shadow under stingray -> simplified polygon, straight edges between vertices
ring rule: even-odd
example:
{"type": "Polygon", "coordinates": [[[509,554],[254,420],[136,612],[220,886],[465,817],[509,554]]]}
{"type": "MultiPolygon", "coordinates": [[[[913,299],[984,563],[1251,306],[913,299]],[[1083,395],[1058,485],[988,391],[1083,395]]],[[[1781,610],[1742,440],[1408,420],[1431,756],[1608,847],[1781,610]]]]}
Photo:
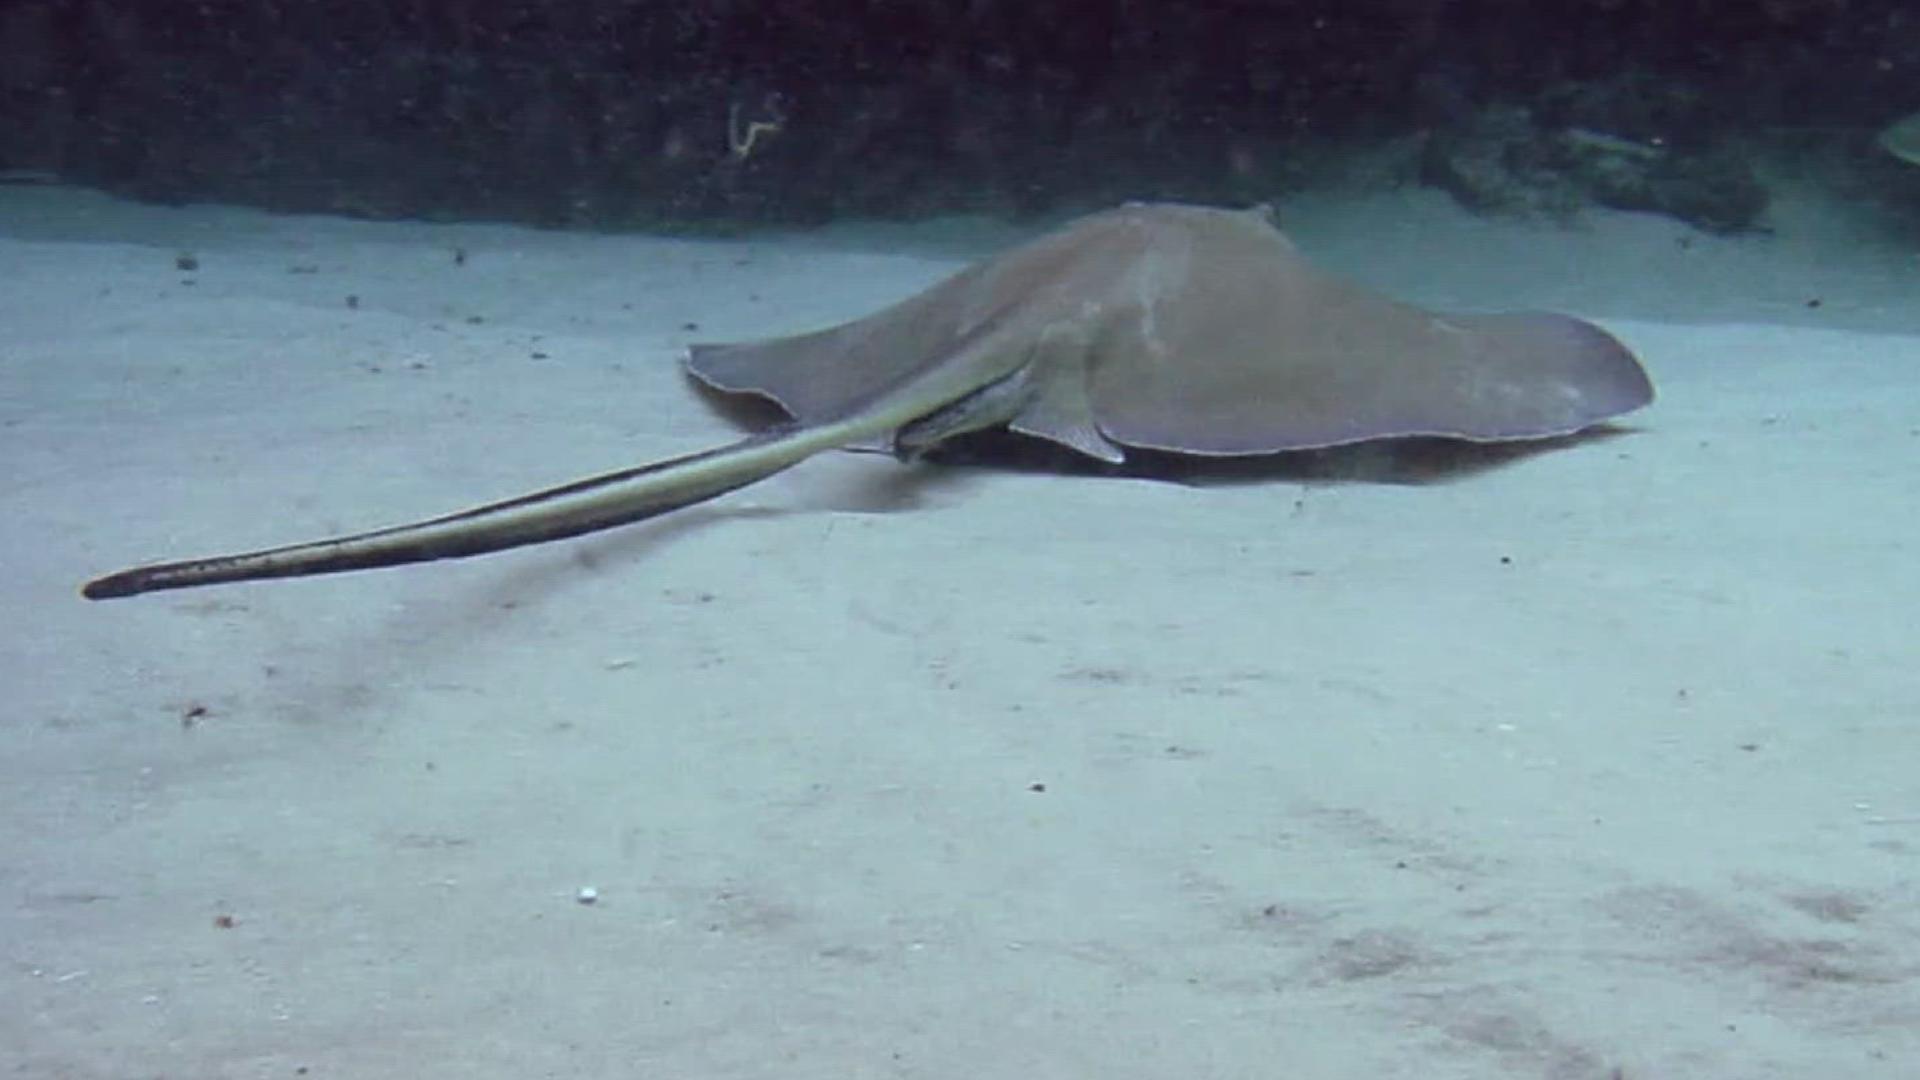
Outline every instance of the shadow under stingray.
{"type": "Polygon", "coordinates": [[[1126,461],[1115,466],[1100,462],[1049,441],[1002,430],[971,434],[948,441],[925,457],[937,465],[1063,475],[1157,480],[1198,487],[1294,482],[1417,485],[1443,483],[1478,475],[1535,456],[1633,433],[1633,426],[1604,424],[1574,434],[1534,440],[1488,443],[1438,437],[1409,437],[1372,440],[1332,447],[1232,457],[1213,457],[1128,447],[1126,461]]]}

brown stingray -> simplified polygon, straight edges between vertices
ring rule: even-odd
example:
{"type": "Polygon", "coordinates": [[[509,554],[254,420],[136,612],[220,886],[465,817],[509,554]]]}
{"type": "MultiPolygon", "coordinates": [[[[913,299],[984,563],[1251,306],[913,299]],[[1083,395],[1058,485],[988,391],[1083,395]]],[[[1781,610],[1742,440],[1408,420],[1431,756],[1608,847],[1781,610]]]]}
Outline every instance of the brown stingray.
{"type": "Polygon", "coordinates": [[[764,478],[825,449],[858,446],[913,457],[954,435],[996,426],[1047,439],[1107,462],[1120,462],[1129,447],[1211,456],[1266,454],[1410,435],[1500,442],[1566,435],[1649,403],[1653,389],[1641,365],[1620,343],[1590,323],[1556,313],[1441,315],[1393,301],[1315,269],[1275,227],[1266,208],[1237,211],[1175,205],[1131,204],[1080,219],[866,318],[814,333],[743,344],[694,346],[689,371],[715,388],[771,398],[793,421],[718,449],[608,474],[415,524],[270,550],[134,568],[93,581],[82,591],[96,599],[227,581],[324,573],[476,554],[609,528],[691,505],[764,478]]]}

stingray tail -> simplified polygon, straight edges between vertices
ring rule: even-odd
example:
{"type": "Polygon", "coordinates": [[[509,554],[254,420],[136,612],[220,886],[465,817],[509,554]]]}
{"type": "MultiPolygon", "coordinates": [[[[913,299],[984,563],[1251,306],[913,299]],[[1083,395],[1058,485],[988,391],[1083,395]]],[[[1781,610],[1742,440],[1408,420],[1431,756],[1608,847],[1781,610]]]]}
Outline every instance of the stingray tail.
{"type": "Polygon", "coordinates": [[[94,600],[221,583],[325,574],[476,555],[590,533],[636,522],[717,497],[779,472],[819,452],[861,436],[865,424],[850,421],[813,426],[785,425],[719,448],[605,474],[424,521],[330,539],[244,553],[148,565],[114,573],[86,583],[81,592],[94,600]]]}

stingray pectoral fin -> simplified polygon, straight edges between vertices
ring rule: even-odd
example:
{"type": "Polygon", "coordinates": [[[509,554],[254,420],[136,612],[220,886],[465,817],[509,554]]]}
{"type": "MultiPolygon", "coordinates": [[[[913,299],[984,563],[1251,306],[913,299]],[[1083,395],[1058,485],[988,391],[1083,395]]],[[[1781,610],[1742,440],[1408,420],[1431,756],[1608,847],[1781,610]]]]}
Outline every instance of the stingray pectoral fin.
{"type": "Polygon", "coordinates": [[[1879,143],[1887,152],[1909,163],[1920,165],[1920,113],[1914,113],[1896,122],[1885,129],[1878,136],[1879,143]]]}
{"type": "Polygon", "coordinates": [[[89,599],[109,599],[156,591],[249,580],[316,575],[475,555],[590,533],[646,519],[707,500],[775,474],[816,453],[844,443],[858,423],[809,426],[787,425],[720,448],[605,474],[421,522],[325,540],[244,553],[148,565],[114,573],[86,583],[81,592],[89,599]]]}

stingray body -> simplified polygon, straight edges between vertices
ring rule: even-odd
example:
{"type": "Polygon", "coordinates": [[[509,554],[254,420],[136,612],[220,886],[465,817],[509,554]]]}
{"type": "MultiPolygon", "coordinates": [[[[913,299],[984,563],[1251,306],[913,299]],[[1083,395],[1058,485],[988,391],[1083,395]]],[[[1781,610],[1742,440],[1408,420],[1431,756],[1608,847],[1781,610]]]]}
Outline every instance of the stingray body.
{"type": "Polygon", "coordinates": [[[82,591],[94,599],[238,580],[318,574],[477,554],[601,530],[666,513],[742,487],[831,448],[881,449],[909,459],[958,434],[1001,426],[1116,464],[1130,447],[1208,456],[1257,455],[1405,436],[1433,436],[1491,442],[1567,435],[1647,404],[1653,389],[1641,365],[1620,343],[1591,323],[1552,313],[1444,315],[1400,303],[1318,270],[1274,227],[1267,209],[1229,210],[1166,204],[1131,204],[1082,218],[868,317],[820,332],[740,344],[693,346],[689,373],[718,390],[769,398],[789,414],[791,421],[717,449],[607,474],[414,524],[269,550],[139,567],[94,580],[82,591]]]}

